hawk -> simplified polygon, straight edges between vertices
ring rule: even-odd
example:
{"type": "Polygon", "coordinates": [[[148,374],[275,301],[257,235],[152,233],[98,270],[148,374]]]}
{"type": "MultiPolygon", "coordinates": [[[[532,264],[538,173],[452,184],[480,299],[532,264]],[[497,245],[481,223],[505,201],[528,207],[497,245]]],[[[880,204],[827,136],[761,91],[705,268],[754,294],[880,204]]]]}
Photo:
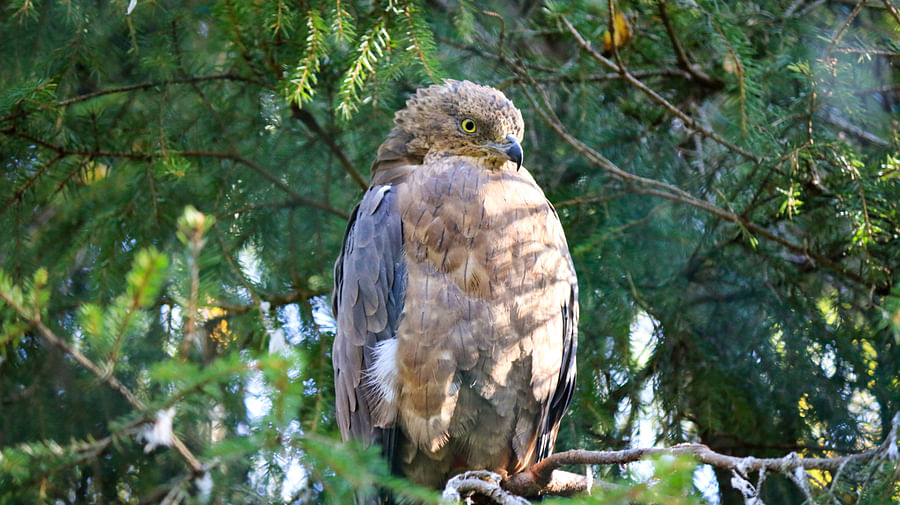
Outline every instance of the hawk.
{"type": "Polygon", "coordinates": [[[340,255],[335,265],[333,305],[337,325],[333,351],[337,421],[343,438],[380,444],[392,471],[423,485],[440,488],[451,475],[470,469],[492,470],[505,477],[523,470],[551,453],[562,417],[572,397],[575,382],[578,308],[576,276],[559,217],[529,172],[521,166],[524,123],[520,112],[499,90],[465,81],[449,81],[417,91],[394,117],[394,127],[376,153],[370,186],[350,218],[340,255]]]}

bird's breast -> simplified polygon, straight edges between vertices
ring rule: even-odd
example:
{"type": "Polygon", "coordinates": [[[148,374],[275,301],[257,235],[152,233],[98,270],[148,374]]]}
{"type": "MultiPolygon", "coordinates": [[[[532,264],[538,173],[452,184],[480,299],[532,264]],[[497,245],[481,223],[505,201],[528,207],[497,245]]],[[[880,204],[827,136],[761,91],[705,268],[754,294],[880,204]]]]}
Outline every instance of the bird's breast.
{"type": "Polygon", "coordinates": [[[491,170],[460,156],[417,168],[398,190],[398,207],[402,216],[407,283],[403,313],[397,333],[397,372],[399,418],[411,440],[419,447],[435,452],[455,434],[467,433],[482,419],[464,414],[478,410],[471,406],[456,408],[468,398],[480,398],[492,407],[488,419],[503,419],[495,436],[507,436],[513,422],[510,412],[533,408],[522,401],[535,402],[547,394],[550,374],[544,372],[559,364],[562,341],[560,307],[555,301],[567,296],[572,273],[559,245],[566,246],[559,223],[541,191],[526,170],[491,170]],[[540,346],[543,357],[531,353],[540,346]]]}
{"type": "Polygon", "coordinates": [[[417,171],[406,186],[407,194],[401,196],[406,252],[414,260],[427,264],[450,279],[468,296],[485,299],[502,296],[505,290],[526,288],[524,276],[536,267],[545,252],[557,253],[556,230],[548,228],[548,220],[553,214],[543,193],[526,170],[493,169],[468,161],[473,158],[458,157],[446,159],[417,171]]]}

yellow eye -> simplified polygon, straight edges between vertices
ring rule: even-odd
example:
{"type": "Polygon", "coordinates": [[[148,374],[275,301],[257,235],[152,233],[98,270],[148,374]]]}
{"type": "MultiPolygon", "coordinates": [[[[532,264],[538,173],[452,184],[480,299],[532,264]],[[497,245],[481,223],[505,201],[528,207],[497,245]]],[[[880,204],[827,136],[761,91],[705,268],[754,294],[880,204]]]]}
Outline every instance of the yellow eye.
{"type": "Polygon", "coordinates": [[[460,121],[460,126],[463,131],[467,133],[474,133],[476,130],[476,124],[474,120],[467,118],[460,121]]]}

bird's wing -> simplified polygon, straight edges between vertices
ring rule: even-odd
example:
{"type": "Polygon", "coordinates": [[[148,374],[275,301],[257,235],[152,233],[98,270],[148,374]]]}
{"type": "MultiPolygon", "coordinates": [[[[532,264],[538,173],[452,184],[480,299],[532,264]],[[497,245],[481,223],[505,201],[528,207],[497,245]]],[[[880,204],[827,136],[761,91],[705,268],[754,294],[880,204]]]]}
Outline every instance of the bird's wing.
{"type": "Polygon", "coordinates": [[[341,253],[335,265],[333,307],[337,324],[333,353],[337,422],[344,439],[352,438],[382,445],[385,455],[391,464],[395,448],[393,428],[380,427],[373,417],[372,391],[366,387],[367,377],[375,360],[378,344],[394,339],[404,301],[406,278],[406,268],[402,253],[403,238],[400,218],[396,210],[397,192],[395,187],[386,184],[372,186],[352,214],[345,236],[341,253]]]}
{"type": "MultiPolygon", "coordinates": [[[[568,299],[561,305],[563,350],[562,360],[555,389],[551,392],[550,399],[542,407],[542,421],[538,441],[536,462],[545,458],[551,454],[557,435],[561,419],[567,410],[575,390],[576,374],[577,329],[579,315],[577,279],[575,281],[574,266],[566,244],[562,243],[562,247],[572,273],[568,299]]],[[[548,203],[558,221],[555,209],[548,203]]]]}
{"type": "MultiPolygon", "coordinates": [[[[509,230],[518,238],[518,245],[513,248],[525,257],[528,279],[519,282],[516,292],[521,294],[513,303],[516,307],[516,316],[513,320],[514,332],[532,346],[530,358],[530,390],[536,403],[530,404],[526,402],[519,404],[524,416],[517,421],[517,433],[512,445],[520,459],[516,472],[552,454],[562,417],[568,409],[575,388],[578,310],[578,291],[576,275],[560,220],[555,210],[540,192],[540,200],[532,199],[531,219],[514,218],[509,230]],[[533,244],[541,244],[540,253],[534,254],[533,244]],[[522,317],[523,313],[531,316],[522,317]]],[[[518,174],[526,181],[531,182],[528,174],[518,174]]],[[[541,191],[534,184],[535,192],[541,191]]]]}

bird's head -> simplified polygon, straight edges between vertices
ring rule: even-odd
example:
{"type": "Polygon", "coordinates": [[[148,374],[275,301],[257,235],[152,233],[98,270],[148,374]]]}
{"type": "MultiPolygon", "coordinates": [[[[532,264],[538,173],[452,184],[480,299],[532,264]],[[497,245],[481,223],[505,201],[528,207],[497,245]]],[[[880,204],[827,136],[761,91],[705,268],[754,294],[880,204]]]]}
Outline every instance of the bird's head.
{"type": "Polygon", "coordinates": [[[489,166],[499,167],[508,161],[515,162],[517,169],[521,167],[523,155],[520,143],[523,137],[524,125],[521,113],[499,90],[467,81],[446,80],[444,84],[421,89],[407,101],[406,107],[395,114],[395,124],[412,137],[408,144],[409,152],[422,156],[451,155],[482,157],[489,166]]]}

